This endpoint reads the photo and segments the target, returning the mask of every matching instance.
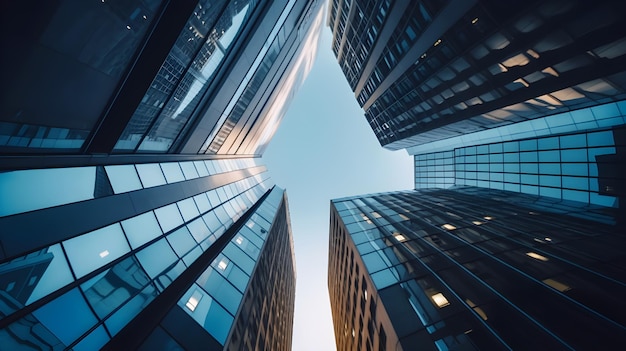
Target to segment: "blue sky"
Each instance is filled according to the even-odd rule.
[[[323,27],[317,59],[307,79],[294,98],[286,115],[264,154],[263,160],[277,185],[287,190],[296,253],[297,277],[293,351],[335,350],[332,322],[327,286],[327,269],[330,199],[377,192],[413,189],[412,158],[404,151],[389,151],[381,147],[369,126],[331,50],[331,35],[329,27]]]

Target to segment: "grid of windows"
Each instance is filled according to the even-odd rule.
[[[621,179],[619,174],[606,172],[616,160],[603,160],[602,155],[614,155],[621,146],[619,139],[615,140],[613,130],[590,132],[488,144],[457,148],[452,151],[419,155],[415,156],[416,172],[416,188],[439,187],[448,187],[454,185],[467,185],[518,192],[611,207],[618,206],[617,197],[610,194],[615,190],[610,186],[605,184],[600,190],[601,181],[612,180],[617,183]]]
[[[231,160],[212,160],[121,165],[77,167],[65,168],[32,169],[0,173],[0,193],[5,194],[0,199],[0,217],[82,201],[110,195],[124,193],[137,190],[199,178],[210,177],[214,175],[257,166],[254,159],[236,159]]]
[[[520,206],[528,201],[529,195],[506,196],[502,191],[476,188],[461,188],[454,190],[436,189],[377,194],[333,200],[332,204],[342,221],[337,224],[331,223],[331,258],[329,262],[329,284],[334,317],[358,306],[358,300],[343,301],[337,295],[342,286],[351,283],[350,277],[332,273],[333,265],[344,264],[350,269],[352,260],[359,258],[348,255],[355,249],[363,262],[404,349],[430,346],[442,348],[466,347],[470,349],[580,348],[595,347],[596,341],[579,334],[599,333],[612,342],[622,342],[626,321],[618,310],[623,310],[624,276],[621,270],[614,270],[625,255],[619,248],[626,243],[624,235],[616,235],[616,226],[578,219],[561,214],[569,212],[565,206],[529,210]],[[350,239],[340,237],[345,230]],[[335,325],[336,332],[343,327]]]
[[[539,4],[534,7],[523,3],[512,4],[505,10],[486,4],[474,6],[428,47],[402,59],[391,54],[393,50],[387,50],[377,58],[380,67],[374,71],[357,99],[366,112],[366,117],[382,145],[395,149],[489,128],[506,123],[513,123],[568,110],[572,108],[624,98],[624,83],[621,61],[626,53],[623,34],[620,30],[620,18],[614,14],[622,12],[622,5],[608,2],[590,4],[582,1],[560,6],[556,0]],[[386,68],[397,70],[394,81],[384,80]],[[421,35],[426,35],[424,30],[417,33],[417,44]],[[581,23],[583,17],[597,19]],[[433,20],[445,21],[442,17]],[[414,45],[408,50],[419,48]]]
[[[36,341],[43,346],[54,347],[60,345],[80,350],[99,348],[117,333],[220,237],[231,225],[267,191],[272,184],[265,174],[253,176],[155,209],[72,238],[7,262],[0,266],[3,283],[3,318],[26,310],[30,313],[5,327],[10,333],[0,335],[3,345],[18,346]]]

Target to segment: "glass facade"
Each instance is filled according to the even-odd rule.
[[[439,189],[385,193],[332,200],[329,270],[329,287],[337,344],[342,350],[427,349],[589,349],[622,343],[626,322],[622,316],[625,306],[621,298],[624,293],[623,254],[624,236],[617,233],[615,221],[603,223],[573,217],[565,214],[582,210],[575,206],[568,208],[564,202],[559,205],[522,194],[512,197],[499,190],[471,188]],[[599,338],[588,338],[589,332]]]
[[[116,145],[115,150],[134,150],[139,145],[138,149],[144,151],[167,151],[187,122],[209,85],[209,81],[217,70],[239,32],[250,16],[258,1],[237,1],[223,8],[228,2],[200,1],[160,70]]]
[[[625,11],[622,5],[607,0],[591,4],[584,1],[574,1],[564,4],[559,1],[543,1],[519,2],[505,6],[501,4],[468,1],[440,0],[417,1],[410,4],[390,1],[332,1],[329,22],[333,35],[333,49],[340,65],[381,145],[396,150],[508,124],[516,123],[587,106],[625,99],[623,61],[626,53],[625,34],[620,25],[621,17],[615,14]],[[363,54],[352,42],[366,42]]]
[[[39,152],[49,149],[79,150],[91,131],[95,127],[109,100],[153,25],[161,13],[161,0],[98,1],[64,0],[59,2],[44,4],[26,3],[3,6],[3,12],[10,15],[5,16],[6,31],[2,39],[2,46],[6,48],[2,70],[3,82],[0,104],[2,119],[0,123],[0,146],[10,149],[34,149]],[[24,23],[31,23],[28,30],[15,30],[23,27]],[[62,89],[56,84],[64,81]]]
[[[316,52],[324,3],[320,0],[292,0],[288,2],[261,0],[226,1],[186,0],[86,1],[65,0],[46,3],[14,3],[3,5],[3,87],[0,99],[0,252],[0,350],[153,350],[157,349],[196,350],[290,350],[295,292],[295,267],[286,193],[271,182],[265,167],[257,162],[281,119],[288,101],[309,70]],[[201,146],[219,133],[224,148],[207,156]]]
[[[416,189],[435,187],[447,188],[456,185],[476,186],[517,192],[610,207],[619,207],[622,192],[615,184],[624,183],[624,176],[618,169],[622,161],[621,151],[626,140],[622,137],[625,123],[623,115],[624,101],[592,107],[494,129],[485,132],[473,133],[443,141],[436,142],[413,148],[408,151],[418,153],[415,157],[415,181]],[[449,151],[419,153],[428,150],[445,150],[447,146]],[[528,138],[523,136],[541,136]]]
[[[3,275],[2,294],[5,307],[2,311],[4,320],[27,310],[33,312],[3,327],[10,332],[2,336],[2,344],[27,345],[40,335],[28,332],[27,326],[41,330],[46,337],[42,343],[50,347],[61,344],[68,348],[80,345],[84,342],[96,348],[102,346],[165,289],[204,252],[272,186],[266,174],[259,174],[204,192],[74,237],[13,259],[0,265]],[[64,324],[71,320],[77,329],[69,332]]]

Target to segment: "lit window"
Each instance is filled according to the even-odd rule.
[[[189,310],[193,312],[204,295],[196,289],[192,295],[188,300],[185,305]]]
[[[406,239],[402,234],[398,233],[395,233],[393,234],[396,240],[400,242],[402,242],[406,241]]]
[[[562,283],[550,278],[546,279],[544,279],[543,282],[553,288],[562,292],[565,292],[571,290],[571,287],[563,283]]]
[[[471,300],[467,299],[465,300],[468,305],[473,308],[476,313],[484,320],[487,320],[487,316],[485,312],[479,307],[476,306]]]
[[[398,214],[399,217],[404,220],[409,220],[409,216],[408,218],[407,216],[402,214]]]
[[[107,250],[105,250],[101,252],[100,251],[99,255],[102,259],[103,258],[109,255],[109,251]]]
[[[366,301],[368,297],[368,295],[367,290],[364,290],[364,297]]]
[[[437,46],[443,41],[440,39],[438,39],[434,44],[433,46]]]
[[[534,252],[527,252],[526,255],[532,258],[543,261],[548,261],[548,257],[547,259],[546,257],[541,255]]]
[[[472,221],[473,224],[478,225],[484,224],[484,222],[478,221]]]
[[[378,212],[374,211],[373,210],[372,214],[374,218],[381,218],[381,216]]]
[[[437,293],[433,295],[432,294],[431,298],[436,305],[440,308],[447,306],[450,304],[448,300],[446,298],[442,293]]]
[[[218,268],[222,270],[222,271],[226,269],[228,265],[228,264],[223,258],[218,264]]]
[[[494,218],[490,216],[484,216],[486,217],[482,217],[486,220],[491,220]]]
[[[443,228],[447,230],[452,230],[456,229],[456,227],[450,224],[446,224],[442,225]]]
[[[238,236],[236,240],[235,240],[237,244],[241,245],[243,242],[243,237],[239,236],[239,238]]]
[[[471,22],[472,24],[476,24],[478,22],[479,18],[478,17],[474,18]]]

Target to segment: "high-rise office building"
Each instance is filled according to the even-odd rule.
[[[622,25],[625,4],[614,1],[474,1],[452,0],[406,1],[374,0],[332,0],[330,6],[328,23],[333,33],[332,49],[372,129],[383,147],[395,150],[473,132],[612,101],[623,100],[626,96],[625,64],[626,54],[626,31]]]
[[[286,2],[260,0],[224,1],[97,0],[89,1],[64,0],[44,4],[2,3],[2,91],[0,99],[0,340],[2,350],[95,349],[288,350],[291,346],[295,284],[295,269],[286,193],[272,183],[258,159],[279,123],[292,96],[311,68],[324,15],[322,1],[291,0]]]
[[[614,248],[624,246],[624,232],[626,117],[625,87],[626,31],[623,26],[624,3],[610,1],[387,1],[331,1],[328,24],[333,32],[332,49],[381,146],[393,150],[405,148],[415,161],[415,191],[372,195],[334,200],[331,209],[329,285],[338,348],[377,350],[402,349],[593,349],[623,343],[625,305],[619,302],[625,285],[624,255]]]
[[[455,189],[428,189],[366,195],[332,200],[331,211],[328,281],[337,347],[341,350],[490,350],[511,349],[590,350],[612,348],[626,342],[626,306],[622,297],[626,292],[626,256],[622,248],[626,245],[626,236],[618,234],[612,213],[598,206],[591,210],[580,207],[578,203],[475,187],[463,187]]]

